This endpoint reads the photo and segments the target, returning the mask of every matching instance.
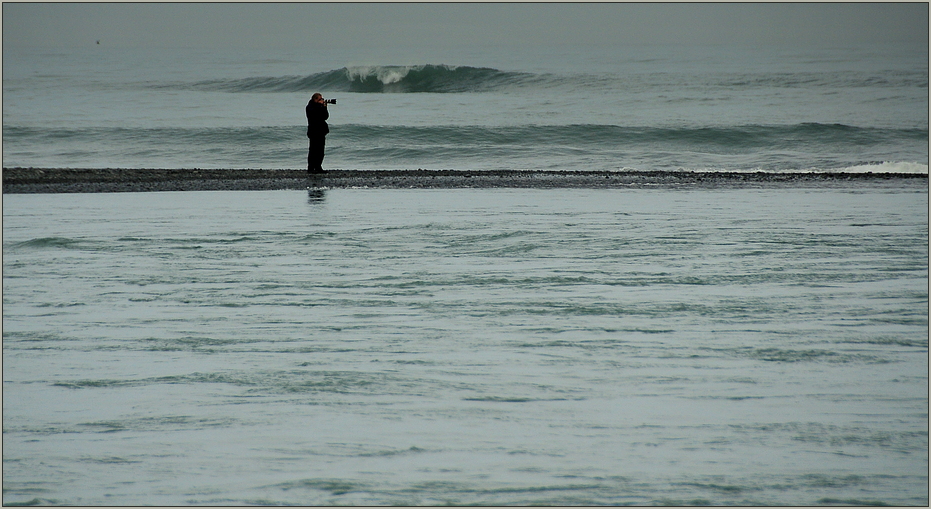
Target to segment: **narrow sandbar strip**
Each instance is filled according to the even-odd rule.
[[[303,170],[267,169],[110,169],[4,168],[3,173],[3,193],[69,193],[179,191],[210,190],[267,190],[321,188],[446,189],[469,188],[657,188],[830,187],[871,184],[928,188],[928,174],[876,173],[818,173],[635,171],[427,170],[329,170],[325,174],[310,176]]]

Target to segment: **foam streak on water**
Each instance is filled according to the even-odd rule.
[[[928,504],[928,250],[927,191],[863,188],[813,190],[633,191],[599,190],[360,190],[4,196],[4,504],[29,502],[72,505],[287,504],[739,504],[743,505]]]

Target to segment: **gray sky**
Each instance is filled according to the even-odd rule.
[[[384,47],[439,47],[485,45],[499,46],[585,44],[629,45],[636,44],[698,44],[843,46],[890,42],[912,43],[928,48],[928,3],[723,3],[719,4],[611,3],[508,3],[504,4],[486,3],[385,3],[196,3],[3,3],[3,46],[72,47],[100,43],[115,47],[229,47],[310,49],[324,51],[335,48],[375,46]]]

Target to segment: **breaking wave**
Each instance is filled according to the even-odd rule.
[[[192,89],[210,91],[243,92],[305,92],[311,90],[363,93],[452,93],[489,91],[505,87],[549,80],[546,76],[529,73],[501,71],[493,68],[443,65],[417,65],[413,66],[367,66],[349,67],[303,76],[263,77],[202,81],[189,85]]]
[[[873,87],[894,88],[928,88],[927,72],[916,71],[879,73],[862,71],[806,72],[728,73],[705,76],[648,73],[618,74],[605,73],[561,74],[506,71],[488,67],[459,66],[442,64],[419,65],[395,66],[389,65],[353,66],[301,76],[253,77],[204,80],[191,83],[147,83],[150,88],[232,92],[301,92],[316,91],[366,93],[460,93],[497,91],[521,87],[552,88],[564,87],[568,91],[577,91],[579,87],[613,91],[638,91],[669,87],[678,89],[729,90],[743,89],[824,88],[828,89]]]

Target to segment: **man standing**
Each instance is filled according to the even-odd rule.
[[[320,93],[314,93],[305,110],[308,123],[307,135],[309,139],[308,164],[308,174],[323,174],[322,163],[324,156],[325,142],[325,138],[329,131],[326,121],[328,117],[327,103]]]

